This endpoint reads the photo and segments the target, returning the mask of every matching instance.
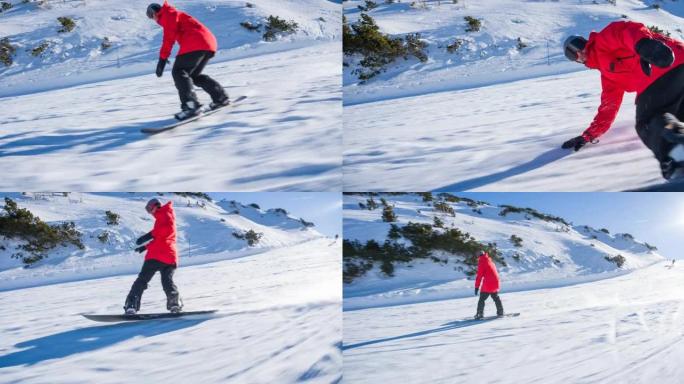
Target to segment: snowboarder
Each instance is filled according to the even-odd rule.
[[[582,134],[563,143],[562,148],[578,150],[588,143],[596,143],[598,137],[605,133],[610,127],[617,115],[625,92],[636,92],[636,130],[643,143],[652,151],[659,162],[662,174],[665,179],[678,178],[684,171],[684,157],[677,153],[684,148],[677,146],[676,138],[684,131],[684,125],[678,121],[684,117],[684,43],[652,31],[643,24],[630,21],[619,21],[611,23],[599,32],[591,32],[588,40],[581,36],[569,36],[564,43],[565,55],[569,60],[584,64],[587,68],[598,69],[601,73],[602,94],[600,106],[592,123]]]
[[[193,89],[193,84],[201,88],[211,96],[212,100],[209,108],[213,109],[230,104],[229,98],[224,89],[217,81],[202,73],[209,60],[214,57],[217,47],[217,42],[215,37],[209,29],[193,17],[176,9],[165,0],[163,6],[155,3],[150,4],[147,9],[147,17],[157,22],[163,29],[163,41],[156,70],[157,77],[161,77],[172,51],[174,45],[177,41],[180,47],[173,66],[172,73],[175,85],[178,91],[181,104],[181,111],[174,116],[179,120],[183,120],[195,116],[200,113],[202,107]]]
[[[146,205],[145,210],[156,219],[152,231],[138,238],[136,242],[139,246],[134,250],[139,253],[147,251],[142,268],[127,297],[124,309],[127,314],[134,314],[139,311],[143,292],[148,286],[149,282],[157,271],[161,274],[162,287],[167,297],[167,309],[174,313],[180,312],[182,308],[177,287],[173,281],[173,275],[178,265],[178,255],[176,247],[176,235],[175,216],[171,201],[162,206],[158,199],[152,198]]]
[[[484,316],[484,308],[486,299],[491,296],[495,303],[497,310],[497,317],[504,317],[504,310],[500,299],[498,295],[499,287],[499,276],[495,265],[487,252],[483,251],[479,256],[477,273],[475,283],[475,295],[479,295],[479,299],[475,319],[482,319]]]

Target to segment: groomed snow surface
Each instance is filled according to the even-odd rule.
[[[95,323],[82,317],[78,313],[121,313],[124,300],[135,274],[0,292],[0,334],[0,381],[4,383],[111,383],[134,382],[157,383],[337,383],[341,381],[342,358],[340,349],[342,326],[340,311],[340,243],[327,239],[320,239],[239,259],[179,268],[174,276],[187,310],[218,309],[218,314],[209,317],[111,324]],[[165,298],[157,275],[143,297],[142,312],[165,311]]]
[[[222,84],[233,99],[244,94],[249,98],[238,107],[220,112],[161,135],[151,136],[140,133],[141,128],[157,127],[170,123],[181,105],[170,72],[171,64],[160,80],[154,74],[162,33],[160,28],[144,16],[148,1],[99,1],[55,2],[47,9],[21,4],[4,14],[0,33],[18,47],[14,65],[0,72],[0,94],[4,112],[0,114],[0,156],[5,169],[0,188],[11,189],[19,185],[28,190],[186,190],[193,185],[200,185],[206,190],[340,190],[341,174],[340,6],[330,1],[290,1],[254,0],[249,8],[244,1],[208,0],[171,2],[204,22],[217,36],[220,50],[204,71]],[[247,31],[239,22],[263,23],[270,14],[299,23],[299,32],[271,42],[262,42],[261,33]],[[78,25],[73,32],[58,35],[56,17],[72,16]],[[52,42],[44,56],[34,57],[26,53],[44,41]],[[105,36],[114,44],[105,51],[99,47]],[[201,103],[211,102],[207,94],[198,89]]]
[[[684,269],[677,265],[673,268],[667,268],[668,263],[659,263],[623,276],[580,285],[509,293],[506,289],[507,282],[503,281],[501,298],[506,312],[521,312],[519,317],[480,322],[461,321],[474,315],[477,302],[476,297],[344,312],[344,382],[465,383],[627,383],[679,383],[684,372],[681,362],[684,355],[684,333],[681,326],[684,313]],[[485,315],[495,314],[491,298],[485,308]]]
[[[346,191],[365,190],[590,191],[620,191],[662,182],[657,161],[636,135],[634,128],[634,94],[627,94],[613,128],[595,145],[589,145],[578,153],[561,150],[560,145],[566,140],[582,133],[593,119],[600,100],[600,79],[597,71],[590,71],[565,59],[561,47],[565,37],[601,29],[613,21],[628,19],[659,27],[680,39],[683,8],[679,3],[660,3],[660,11],[650,7],[651,1],[625,0],[613,5],[588,1],[566,0],[547,2],[492,1],[482,0],[453,3],[448,1],[418,1],[413,8],[407,3],[383,4],[368,13],[385,33],[396,35],[418,32],[429,45],[427,63],[401,60],[382,74],[362,85],[353,74],[353,64],[344,71],[345,134],[344,173]],[[345,2],[345,14],[351,24],[361,14],[356,8],[362,1]],[[480,32],[465,32],[465,15],[482,20]],[[458,38],[465,40],[463,46],[454,54],[447,53],[446,47]],[[518,37],[527,46],[518,50]]]

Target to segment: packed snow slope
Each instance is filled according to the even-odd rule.
[[[369,12],[383,32],[397,36],[418,32],[427,44],[428,61],[402,60],[388,67],[387,71],[361,85],[352,72],[358,58],[345,58],[350,65],[344,72],[345,134],[345,190],[437,190],[614,191],[636,188],[662,181],[657,162],[634,132],[634,94],[627,94],[614,126],[597,144],[588,146],[577,154],[561,150],[560,145],[566,140],[580,134],[591,122],[599,105],[601,89],[598,72],[567,61],[562,52],[562,41],[571,34],[587,35],[593,30],[600,30],[612,21],[633,20],[668,31],[675,38],[682,38],[681,26],[684,6],[676,2],[657,2],[661,9],[651,7],[653,2],[632,0],[618,1],[616,6],[601,2],[569,0],[555,1],[484,1],[447,2],[427,1],[427,8],[406,3],[384,4]],[[360,1],[349,1],[344,13],[351,24],[358,18]],[[465,15],[482,20],[481,31],[465,32]],[[464,42],[456,52],[448,54],[446,47],[458,39]],[[519,40],[526,46],[518,48]]]
[[[176,6],[198,18],[212,30],[219,41],[219,51],[204,72],[222,83],[231,97],[249,96],[243,104],[152,138],[140,132],[141,128],[160,127],[171,122],[180,105],[169,66],[161,79],[154,75],[162,34],[161,28],[145,17],[146,1],[91,1],[49,2],[47,8],[31,3],[18,5],[3,14],[0,36],[7,36],[16,49],[13,65],[0,71],[0,99],[5,107],[0,117],[0,156],[5,167],[12,170],[0,183],[4,189],[53,190],[186,190],[194,184],[210,190],[332,190],[341,188],[341,174],[340,5],[329,1],[288,1],[258,0],[248,3],[241,1],[202,0],[172,2]],[[239,23],[263,24],[269,15],[298,23],[295,34],[281,35],[273,42],[262,41],[262,32],[250,32]],[[75,19],[76,27],[72,32],[58,33],[57,16]],[[34,57],[31,51],[45,41],[50,42],[44,54]],[[198,89],[200,102],[210,103],[208,95]],[[104,50],[101,46],[106,36],[113,46]]]
[[[200,264],[243,257],[289,246],[324,237],[312,227],[307,226],[298,218],[291,217],[284,211],[270,210],[266,211],[234,201],[212,202],[200,197],[184,196],[168,193],[160,195],[149,193],[71,193],[65,196],[60,193],[5,193],[0,195],[14,200],[20,208],[26,208],[43,221],[52,225],[73,221],[81,236],[84,248],[80,249],[73,245],[59,246],[47,252],[47,257],[26,268],[20,259],[12,258],[26,242],[17,238],[9,239],[0,235],[0,291],[47,284],[134,273],[139,271],[144,255],[135,252],[135,240],[152,229],[155,219],[145,212],[144,206],[150,198],[157,197],[164,202],[173,201],[176,215],[177,243],[181,266]],[[236,238],[233,234],[243,234],[250,230],[263,234],[260,240],[251,247],[245,239]],[[109,225],[105,214],[108,210],[119,216],[119,224]]]
[[[460,320],[474,316],[477,301],[474,297],[385,308],[376,308],[344,313],[344,382],[463,383],[486,382],[501,383],[679,383],[684,372],[680,362],[684,354],[684,335],[681,324],[684,313],[684,270],[678,265],[673,268],[664,267],[666,263],[657,264],[623,276],[596,282],[565,287],[505,293],[501,296],[505,311],[522,313],[519,317],[480,322]],[[495,313],[493,302],[489,299],[484,310],[487,316]]]
[[[163,383],[335,383],[340,382],[342,373],[340,295],[339,241],[333,245],[329,239],[316,239],[299,245],[284,247],[248,257],[197,266],[181,265],[174,277],[187,310],[218,309],[216,316],[116,324],[96,323],[81,317],[79,313],[121,313],[123,300],[136,275],[130,275],[0,292],[0,303],[5,309],[0,316],[0,375],[2,383],[113,383],[130,382]],[[165,298],[159,279],[155,276],[143,298],[142,312],[165,312]]]
[[[494,243],[504,262],[497,265],[501,281],[501,293],[574,284],[617,276],[663,260],[652,245],[636,240],[632,234],[611,234],[609,230],[561,222],[562,218],[538,216],[529,212],[505,212],[505,208],[469,200],[454,202],[443,201],[454,209],[454,215],[435,210],[435,202],[442,200],[437,194],[433,195],[434,202],[424,202],[422,196],[415,194],[392,195],[380,194],[372,197],[380,206],[380,199],[384,198],[397,216],[395,225],[403,227],[410,223],[433,224],[436,217],[443,221],[443,228],[432,227],[434,231],[442,232],[451,227],[469,234],[481,244]],[[473,295],[474,277],[462,254],[451,254],[441,250],[434,250],[428,258],[414,258],[409,262],[393,262],[394,272],[390,277],[380,269],[380,263],[375,262],[370,270],[344,285],[345,311],[428,301],[467,297]],[[357,240],[363,245],[370,239],[382,244],[387,240],[391,223],[381,220],[382,206],[374,210],[362,209],[358,203],[367,204],[368,195],[344,195],[344,239],[351,241]],[[345,262],[359,265],[362,261],[345,254]],[[408,247],[413,244],[407,238],[401,237],[395,241]],[[619,255],[625,259],[620,267],[613,259]],[[517,246],[513,236],[520,239]]]

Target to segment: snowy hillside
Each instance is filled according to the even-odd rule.
[[[597,229],[570,223],[563,219],[532,210],[503,206],[494,206],[487,203],[458,198],[453,195],[428,194],[433,200],[418,194],[381,194],[372,196],[377,208],[371,210],[370,195],[364,194],[345,195],[344,206],[345,267],[345,309],[356,309],[472,296],[477,249],[486,249],[498,259],[497,267],[501,275],[502,293],[567,285],[613,277],[663,260],[653,246],[635,239],[632,234],[611,234],[608,228]],[[394,222],[383,221],[383,210],[391,210],[396,217]],[[375,250],[370,240],[390,251]],[[410,246],[427,247],[427,252],[412,250]],[[392,237],[392,226],[400,235]],[[385,255],[364,257],[364,250],[368,251],[367,255]]]
[[[684,6],[678,2],[618,0],[614,6],[605,1],[562,0],[558,1],[466,1],[454,3],[447,1],[425,1],[386,3],[378,1],[378,7],[364,13],[372,17],[382,32],[396,37],[418,32],[426,47],[427,60],[421,63],[417,58],[401,59],[387,66],[386,71],[362,84],[355,73],[360,57],[345,56],[344,85],[345,121],[345,189],[350,190],[428,190],[511,190],[541,191],[626,190],[661,181],[657,162],[634,132],[634,94],[627,95],[613,128],[595,144],[575,154],[558,149],[562,142],[581,133],[592,120],[601,99],[599,73],[567,61],[562,52],[562,41],[570,34],[588,35],[591,30],[600,30],[613,20],[633,20],[668,31],[675,39],[684,37],[681,28]],[[345,1],[345,14],[350,26],[359,19],[364,1]],[[470,32],[466,17],[479,21],[479,30]]]
[[[94,323],[82,317],[78,313],[120,313],[125,296],[136,275],[112,277],[0,292],[0,304],[7,309],[0,313],[0,381],[30,383],[114,383],[143,381],[147,383],[298,383],[327,384],[340,382],[342,374],[340,296],[340,246],[327,239],[315,239],[299,245],[283,247],[247,257],[188,267],[190,257],[177,271],[174,278],[187,310],[218,309],[218,313],[212,317],[111,324]],[[165,298],[158,277],[153,279],[143,298],[142,312],[165,311]]]
[[[0,66],[0,95],[4,108],[0,116],[0,156],[5,167],[13,170],[0,180],[0,188],[35,190],[189,190],[194,184],[210,190],[337,190],[341,187],[340,22],[342,8],[337,2],[313,0],[257,0],[250,2],[226,0],[176,1],[171,3],[199,19],[215,33],[220,48],[204,72],[219,81],[233,99],[245,94],[248,98],[242,104],[165,133],[150,137],[139,131],[144,128],[158,128],[172,122],[180,104],[169,66],[161,79],[154,76],[163,30],[144,16],[148,1],[76,0],[70,1],[49,1],[42,7],[33,2],[18,4],[0,15],[0,38],[7,37],[14,50],[10,67]],[[296,32],[279,34],[274,41],[264,41],[264,24],[270,15],[297,25]],[[59,33],[58,17],[69,17],[76,25],[71,32]],[[31,54],[43,42],[50,43],[38,57]],[[258,31],[250,31],[240,24],[262,25]],[[197,92],[201,103],[211,102],[206,93]],[[103,50],[105,37],[111,46]]]
[[[0,291],[45,284],[125,274],[138,273],[144,256],[134,252],[135,240],[152,229],[154,219],[144,211],[145,203],[156,194],[146,193],[71,193],[67,195],[47,193],[6,194],[21,208],[25,208],[45,222],[52,225],[73,222],[77,231],[81,233],[82,250],[77,245],[67,243],[46,251],[47,257],[25,268],[21,258],[11,258],[15,254],[32,255],[17,248],[26,241],[0,237]],[[177,217],[178,245],[181,266],[194,265],[242,257],[290,246],[314,239],[323,238],[306,220],[290,217],[286,212],[272,210],[266,211],[238,202],[221,201],[215,203],[201,197],[164,194],[160,199],[173,202]],[[247,240],[238,238],[251,230],[262,235],[251,247]],[[111,224],[106,215],[107,210],[118,216],[117,224]]]
[[[162,39],[162,30],[155,22],[148,19],[145,12],[150,1],[75,0],[63,1],[44,0],[26,3],[13,1],[15,7],[1,14],[0,37],[7,37],[16,48],[12,66],[0,66],[0,96],[12,95],[87,82],[147,74],[156,66]],[[339,5],[329,1],[307,0],[257,0],[249,2],[232,0],[177,0],[170,3],[197,18],[211,29],[217,38],[219,52],[214,61],[223,61],[290,49],[294,46],[302,47],[314,43],[339,39]],[[297,23],[299,27],[295,34],[282,36],[275,43],[262,40],[263,29],[251,31],[239,24],[246,21],[254,25],[264,24],[270,14]],[[70,17],[76,25],[71,32],[58,32],[62,28],[58,17]],[[48,46],[39,54],[34,56],[34,50],[45,42]],[[102,46],[106,38],[110,46]]]
[[[626,275],[587,284],[519,292],[506,292],[501,297],[506,312],[521,312],[519,317],[477,322],[462,320],[474,316],[477,301],[475,297],[444,301],[344,312],[344,380],[351,382],[398,382],[415,384],[488,382],[505,384],[530,383],[679,383],[684,373],[680,362],[684,354],[681,323],[684,306],[684,270],[679,264],[670,269],[659,263]],[[487,315],[495,313],[490,300],[484,310]]]

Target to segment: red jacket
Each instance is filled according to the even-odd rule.
[[[191,16],[183,12],[179,11],[165,1],[159,13],[158,23],[163,29],[163,43],[160,52],[160,59],[168,59],[176,42],[181,46],[177,54],[180,55],[192,52],[205,50],[207,51],[216,52],[217,48],[217,42],[215,37],[207,27]]]
[[[600,136],[606,132],[614,121],[619,110],[625,92],[636,92],[638,96],[651,84],[664,74],[684,62],[684,43],[653,32],[640,23],[628,21],[619,21],[611,23],[600,32],[592,32],[589,37],[586,48],[587,56],[586,66],[592,69],[598,69],[601,73],[602,92],[600,105],[597,113],[592,123],[583,133],[584,138],[589,141]],[[652,38],[662,41],[673,50],[675,58],[673,65],[667,68],[652,67],[651,76],[646,76],[641,68],[640,59],[635,50],[636,43],[643,38]]]
[[[478,264],[478,268],[475,283],[475,288],[480,288],[480,284],[482,283],[481,291],[487,293],[494,293],[499,291],[499,277],[494,263],[486,252],[485,254],[479,257]]]
[[[147,246],[146,260],[154,259],[167,264],[172,264],[178,266],[178,255],[176,247],[176,234],[175,215],[172,206],[172,202],[169,202],[161,207],[154,213],[155,223],[151,232],[153,239]]]

